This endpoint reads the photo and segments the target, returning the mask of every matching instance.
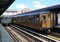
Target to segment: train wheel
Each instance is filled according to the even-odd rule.
[[[52,31],[49,29],[48,28],[47,33],[50,33]]]
[[[8,24],[5,25],[8,26]]]

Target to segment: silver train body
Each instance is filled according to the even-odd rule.
[[[11,23],[11,16],[1,16],[1,23],[5,25],[7,25]]]

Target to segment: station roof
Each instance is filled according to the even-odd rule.
[[[3,12],[15,1],[13,0],[0,0],[0,14],[1,16]]]

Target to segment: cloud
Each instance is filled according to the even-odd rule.
[[[24,4],[17,4],[17,6],[16,7],[21,9],[26,8],[28,7]]]
[[[47,7],[47,6],[42,4],[38,1],[34,1],[33,3],[35,8],[39,8],[38,9]]]

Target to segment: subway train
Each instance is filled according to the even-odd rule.
[[[11,16],[5,15],[3,16],[1,16],[1,24],[6,25],[12,24],[11,23]]]
[[[56,5],[54,6],[53,6],[45,8],[32,11],[20,14],[19,14],[12,16],[12,23],[19,24],[17,25],[22,25],[27,27],[31,27],[29,28],[34,29],[42,31],[50,31],[50,29],[55,28],[60,28],[60,5]]]

